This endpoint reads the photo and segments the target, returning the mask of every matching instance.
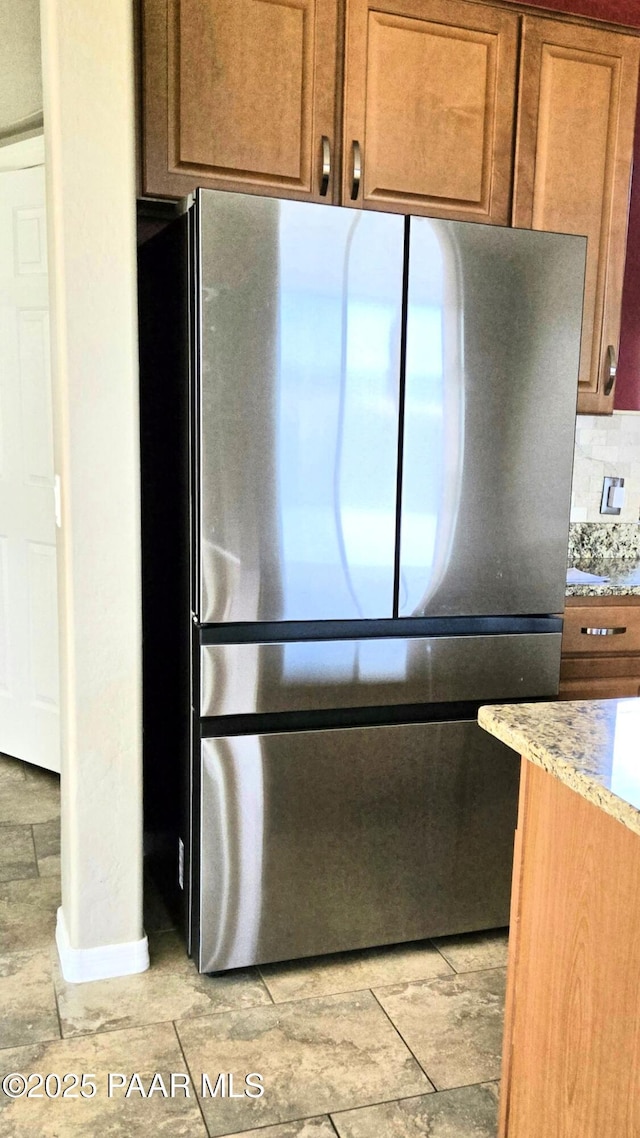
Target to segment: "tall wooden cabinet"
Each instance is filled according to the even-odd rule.
[[[579,384],[579,410],[589,414],[613,409],[613,384],[619,338],[629,195],[633,148],[640,39],[603,30],[555,20],[525,17],[523,24],[516,172],[513,207],[514,226],[586,235],[588,239],[583,328]]]
[[[379,209],[582,234],[589,238],[578,411],[611,412],[619,332],[640,39],[586,24],[521,14],[515,6],[468,0],[140,0],[142,63],[142,192],[147,195],[181,197],[197,185]]]

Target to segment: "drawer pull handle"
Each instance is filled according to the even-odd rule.
[[[582,634],[596,636],[609,636],[626,633],[627,627],[584,627],[580,630]]]

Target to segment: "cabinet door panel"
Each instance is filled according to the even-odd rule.
[[[334,150],[336,7],[332,0],[145,0],[143,33],[145,62],[144,134],[144,190],[149,193],[185,193],[199,184],[296,197],[320,198],[323,134]],[[332,200],[332,177],[325,196]]]
[[[391,0],[374,6],[373,0],[354,0],[347,9],[344,163],[343,199],[352,199],[352,144],[357,139],[363,153],[363,183],[357,195],[364,206],[427,212],[432,215],[508,224],[510,213],[511,159],[518,23],[517,15],[455,0]]]
[[[610,345],[617,354],[638,70],[639,40],[597,29],[526,17],[524,26],[513,221],[516,226],[587,235],[588,246],[578,410],[587,413],[612,411],[614,393],[605,394]]]

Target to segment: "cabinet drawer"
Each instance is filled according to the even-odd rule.
[[[581,607],[566,608],[565,615],[562,649],[563,654],[597,655],[622,654],[640,652],[640,606],[631,605],[625,606]]]
[[[560,700],[605,699],[633,697],[640,695],[640,677],[627,677],[588,679],[580,679],[561,681],[559,695]]]

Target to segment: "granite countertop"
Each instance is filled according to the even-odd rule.
[[[592,522],[588,523],[574,523],[570,524],[568,559],[569,566],[599,576],[605,576],[610,579],[603,584],[589,583],[566,586],[566,596],[601,596],[640,595],[640,524],[636,522],[630,523]]]
[[[479,709],[478,720],[480,726],[530,761],[543,768],[573,790],[640,835],[640,698],[484,706]]]
[[[595,558],[576,559],[573,566],[581,571],[610,578],[607,582],[602,584],[592,583],[566,586],[566,596],[602,596],[631,595],[640,596],[640,558],[633,560],[601,557]]]

